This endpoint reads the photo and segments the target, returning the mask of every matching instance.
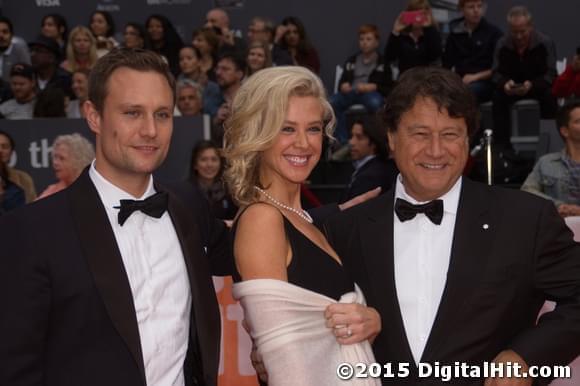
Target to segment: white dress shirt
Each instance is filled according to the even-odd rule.
[[[396,290],[406,334],[415,362],[419,362],[426,345],[441,299],[446,282],[447,273],[449,266],[453,235],[461,187],[461,177],[449,191],[441,197],[444,205],[444,213],[441,225],[436,225],[424,214],[419,214],[409,221],[401,222],[394,212],[394,262]],[[402,178],[400,174],[396,181],[395,199],[401,198],[413,204],[422,204],[407,194],[402,183]]]
[[[141,200],[155,194],[152,176],[144,196],[136,198],[107,181],[95,168],[93,163],[88,173],[105,207],[124,265],[132,292],[143,355],[147,385],[164,386],[184,386],[183,366],[188,346],[191,304],[191,294],[188,276],[181,247],[168,212],[164,213],[160,219],[149,216],[139,211],[133,212],[122,227],[118,223],[118,206],[121,199]]]

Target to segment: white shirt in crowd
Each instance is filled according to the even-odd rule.
[[[444,215],[440,225],[435,224],[424,214],[419,214],[411,220],[401,222],[395,213],[394,216],[394,261],[396,290],[407,337],[415,362],[419,363],[427,342],[441,299],[445,285],[449,264],[455,223],[461,187],[461,177],[448,192],[440,198],[444,204]],[[407,194],[402,183],[402,176],[398,175],[394,199],[401,198],[413,204],[424,204],[417,201]]]
[[[188,347],[190,322],[191,296],[189,281],[181,247],[168,212],[158,219],[136,210],[121,227],[118,223],[118,206],[121,199],[141,200],[155,194],[152,176],[145,194],[141,197],[134,197],[110,183],[94,168],[94,161],[90,168],[89,175],[96,188],[104,206],[117,242],[132,292],[144,361],[147,384],[159,386],[184,386],[183,365]]]

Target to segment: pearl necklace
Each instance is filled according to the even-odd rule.
[[[300,210],[284,204],[277,200],[269,194],[264,190],[256,186],[254,186],[255,189],[261,193],[269,200],[277,206],[283,209],[287,210],[296,214],[300,217],[306,221],[310,223],[314,223],[312,218],[307,211],[303,210]]]

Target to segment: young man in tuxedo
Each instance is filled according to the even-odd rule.
[[[383,328],[372,345],[378,362],[391,363],[394,375],[398,374],[401,364],[409,364],[409,377],[383,378],[385,384],[408,385],[422,384],[441,385],[449,383],[437,377],[419,378],[417,363],[444,364],[464,363],[480,366],[486,361],[519,363],[524,370],[533,365],[565,365],[580,353],[580,249],[551,202],[524,192],[491,187],[473,182],[462,176],[469,149],[469,136],[476,128],[477,110],[473,95],[457,75],[440,68],[415,68],[404,73],[386,101],[385,112],[390,148],[400,172],[395,187],[385,194],[337,215],[325,224],[329,240],[365,294],[368,304],[381,314]],[[454,378],[451,383],[466,385],[531,385],[532,378],[481,379]],[[546,299],[558,302],[555,310],[543,315],[536,324],[537,313]]]
[[[202,225],[176,196],[154,183],[152,175],[166,157],[171,139],[175,82],[165,62],[154,53],[141,50],[118,49],[100,59],[91,73],[89,84],[89,100],[84,106],[87,121],[96,138],[96,159],[68,189],[1,218],[0,299],[0,385],[216,385],[219,356],[220,319],[204,245]]]

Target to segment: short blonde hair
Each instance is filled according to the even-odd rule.
[[[263,187],[259,180],[259,170],[261,153],[269,148],[279,133],[286,118],[289,99],[295,96],[310,96],[318,98],[323,109],[324,133],[331,138],[335,123],[335,118],[332,108],[327,100],[325,91],[321,81],[316,75],[306,68],[298,66],[282,66],[264,69],[249,77],[237,92],[231,105],[232,112],[230,118],[225,122],[224,145],[224,153],[226,160],[225,178],[233,198],[240,205],[245,205],[257,201],[258,196],[254,186]]]

